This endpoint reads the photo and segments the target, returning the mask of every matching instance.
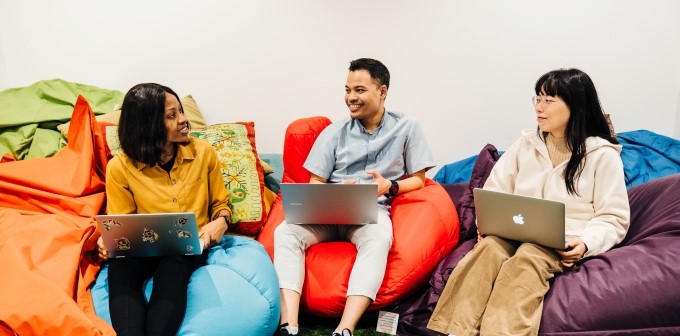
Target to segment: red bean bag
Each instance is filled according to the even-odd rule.
[[[386,273],[376,298],[368,310],[375,310],[394,303],[407,296],[426,283],[437,264],[458,243],[459,229],[459,220],[453,203],[447,193],[437,182],[427,179],[424,188],[398,196],[394,201],[391,210],[394,239],[388,258]],[[342,241],[315,244],[306,251],[306,271],[301,299],[301,311],[314,315],[333,317],[341,316],[346,299],[346,293],[350,272],[356,256],[356,249],[353,243]],[[326,117],[312,117],[297,120],[290,124],[286,131],[283,156],[284,168],[282,183],[301,182],[309,182],[310,174],[302,166],[314,142],[321,131],[332,122]],[[282,203],[279,195],[272,206],[269,217],[258,238],[273,259],[274,241],[274,230],[284,219]]]

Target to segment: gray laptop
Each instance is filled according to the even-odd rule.
[[[134,214],[116,215],[99,215],[95,217],[102,238],[111,258],[177,255],[194,255],[202,253],[201,243],[198,234],[195,214],[191,212],[179,213]]]
[[[284,183],[280,185],[286,223],[293,224],[377,224],[377,184],[311,183]]]
[[[473,192],[476,211],[477,225],[480,233],[518,241],[535,243],[544,246],[559,249],[565,249],[565,205],[561,202],[486,190],[475,188]]]

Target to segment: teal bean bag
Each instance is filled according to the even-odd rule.
[[[233,335],[252,336],[270,335],[274,333],[278,325],[280,314],[280,301],[278,280],[270,258],[261,244],[253,239],[237,236],[225,236],[220,244],[210,249],[206,266],[201,267],[192,275],[188,288],[187,312],[177,335]],[[104,264],[91,291],[96,313],[100,317],[111,324],[108,302],[108,265]],[[145,293],[148,301],[152,288],[152,279],[145,284]]]

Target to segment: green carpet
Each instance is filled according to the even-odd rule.
[[[330,336],[339,322],[339,318],[328,318],[302,315],[300,318],[300,322],[301,330],[305,336]],[[357,326],[354,333],[354,336],[388,336],[391,334],[376,332],[378,311],[371,311],[364,314]]]

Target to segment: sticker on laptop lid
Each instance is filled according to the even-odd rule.
[[[145,242],[154,243],[158,240],[159,236],[155,231],[147,228],[144,228],[144,230],[142,236],[142,240]]]

